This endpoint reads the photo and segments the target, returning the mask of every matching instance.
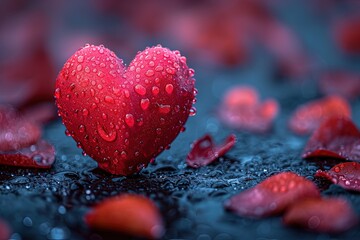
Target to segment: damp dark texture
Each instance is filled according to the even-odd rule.
[[[258,15],[259,19],[267,19],[271,15],[292,30],[304,46],[304,51],[295,51],[294,58],[287,59],[293,52],[282,51],[276,43],[282,43],[259,33],[262,47],[249,46],[243,52],[242,39],[219,46],[212,48],[218,38],[235,31],[217,27],[236,22],[224,11],[215,15],[210,11],[224,9],[217,6],[205,7],[205,1],[198,1],[193,11],[189,6],[194,1],[185,1],[185,7],[175,0],[177,5],[170,7],[172,1],[137,1],[146,4],[141,9],[132,5],[127,8],[122,1],[99,1],[95,0],[47,6],[62,12],[49,17],[52,21],[44,21],[42,16],[32,25],[44,28],[46,24],[55,24],[47,33],[47,54],[55,55],[56,71],[60,70],[67,58],[86,43],[106,45],[128,64],[137,51],[158,43],[181,51],[195,71],[197,93],[196,116],[189,118],[185,126],[186,130],[179,135],[171,145],[170,149],[165,151],[139,173],[128,177],[112,175],[97,168],[97,163],[87,156],[83,156],[75,141],[64,134],[65,129],[59,118],[45,125],[43,136],[45,140],[54,145],[56,152],[55,162],[50,169],[28,169],[0,165],[0,216],[11,228],[11,239],[89,239],[93,240],[110,239],[137,239],[117,233],[104,232],[90,229],[84,222],[84,216],[97,203],[109,197],[124,193],[135,193],[147,196],[159,206],[165,225],[164,239],[230,240],[237,239],[360,239],[360,230],[359,226],[338,235],[319,234],[284,226],[280,216],[256,220],[238,216],[224,209],[224,202],[233,196],[280,172],[292,171],[316,183],[324,197],[344,197],[360,216],[360,197],[358,193],[352,192],[330,183],[325,179],[313,177],[317,170],[327,171],[337,164],[340,160],[322,159],[303,160],[301,155],[309,136],[298,136],[288,129],[288,120],[297,106],[323,97],[316,84],[322,70],[335,68],[353,71],[360,70],[359,55],[345,55],[332,39],[330,24],[360,6],[356,1],[287,1],[274,1],[265,13],[255,8],[248,8],[250,18]],[[239,84],[249,85],[255,88],[264,99],[273,98],[279,102],[279,112],[270,131],[263,135],[244,131],[236,131],[222,124],[217,115],[222,98],[228,90]],[[216,142],[222,142],[233,132],[236,136],[237,142],[230,151],[209,165],[196,169],[186,166],[186,158],[193,142],[206,134],[211,134]],[[212,18],[208,32],[202,33],[205,50],[197,51],[200,46],[193,38],[185,38],[184,43],[179,43],[187,30],[163,25],[181,23],[187,20],[196,23]],[[22,92],[23,88],[17,87],[17,97],[10,104],[20,108],[42,99],[52,101],[53,91],[38,98],[40,89],[36,89],[28,96]],[[161,3],[173,10],[181,7],[185,14],[178,14],[168,21],[161,22],[162,17],[172,15],[165,11],[158,11]],[[360,102],[358,97],[350,102],[353,111],[352,118],[356,125],[360,127]],[[10,87],[5,88],[5,82],[0,82],[0,102],[4,102]],[[74,24],[70,30],[58,31],[60,21],[53,21],[56,16],[68,25]],[[18,8],[17,4],[12,5],[8,3],[9,11],[0,15],[4,18]],[[147,12],[155,12],[157,17],[150,17],[151,22],[143,20]],[[303,62],[299,52],[310,54],[311,60]],[[36,9],[40,2],[27,6],[26,11]],[[11,29],[11,25],[1,31],[1,36],[8,36],[5,32]],[[22,20],[25,29],[32,18]],[[168,30],[162,32],[153,27],[159,25]],[[35,35],[31,39],[35,41],[44,36]],[[35,62],[29,57],[27,67]],[[9,41],[13,39],[23,39],[15,34]],[[160,2],[151,8],[149,3]],[[209,57],[208,53],[209,49],[215,49]],[[6,57],[0,57],[1,64]],[[196,14],[198,9],[206,9]],[[38,68],[30,67],[34,72]],[[36,80],[38,86],[44,86]],[[304,62],[311,64],[305,67]],[[194,34],[194,28],[189,32]],[[48,69],[44,63],[43,69]],[[96,8],[100,9],[96,15]]]

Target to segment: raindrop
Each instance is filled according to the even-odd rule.
[[[126,98],[129,98],[130,96],[130,94],[128,90],[124,90],[124,94]]]
[[[195,116],[197,111],[195,107],[191,107],[189,114],[189,116]]]
[[[161,70],[162,72],[164,68],[162,67],[164,66],[162,66],[158,65],[160,66],[155,67],[155,71],[160,72]]]
[[[126,124],[130,127],[133,127],[135,122],[134,119],[133,115],[129,113],[130,114],[126,114],[125,119]]]
[[[139,84],[138,84],[133,88],[135,88],[135,92],[139,94],[140,95],[145,95],[146,93],[146,88]]]
[[[174,68],[170,67],[168,68],[166,68],[166,72],[169,74],[174,75],[176,71]]]
[[[105,96],[104,101],[105,99],[105,102],[113,104],[115,103],[114,99],[110,96]]]
[[[87,65],[85,68],[85,72],[88,73],[90,72],[90,69]]]
[[[154,75],[155,74],[153,70],[149,69],[151,70],[149,70],[144,74],[149,77],[150,77]]]
[[[105,121],[107,118],[107,114],[103,113],[102,112],[102,117]]]
[[[141,99],[140,105],[143,110],[146,110],[149,106],[150,102],[148,98],[144,98],[146,99]]]
[[[77,71],[81,71],[82,69],[82,65],[80,63],[77,67]]]
[[[77,61],[80,63],[82,63],[84,59],[84,58],[81,54],[79,57],[78,55]]]
[[[85,107],[82,111],[83,116],[88,116],[89,112]]]
[[[78,128],[80,133],[86,132],[85,131],[85,126],[84,125],[80,125],[79,128]]]
[[[149,64],[149,66],[153,67],[155,65],[154,61],[150,61]]]
[[[157,128],[156,130],[156,134],[160,135],[162,131],[162,129],[161,128]]]
[[[67,136],[71,136],[71,134],[69,130],[67,128],[65,131],[65,135]]]
[[[193,77],[195,73],[194,69],[190,68],[188,71],[190,77]]]
[[[98,123],[97,128],[98,132],[101,138],[106,141],[108,142],[112,142],[116,140],[117,135],[116,131],[112,131],[109,133],[106,132],[103,127],[99,124]]]
[[[152,88],[152,93],[155,97],[159,92],[160,90],[158,87],[154,86]]]
[[[159,105],[159,112],[165,114],[169,113],[171,109],[171,106],[169,105]]]
[[[168,84],[165,86],[165,90],[169,95],[172,94],[174,88],[172,84]]]
[[[55,94],[54,95],[56,99],[59,99],[61,96],[61,92],[60,88],[56,88],[55,90]]]

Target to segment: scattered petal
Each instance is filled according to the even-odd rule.
[[[27,147],[37,142],[41,135],[41,130],[38,124],[35,123],[23,118],[12,108],[4,105],[0,105],[0,151],[9,151],[16,150]]]
[[[308,134],[314,131],[320,124],[323,121],[327,118],[333,116],[338,116],[351,117],[351,108],[346,100],[338,96],[333,95],[317,100],[312,101],[301,106],[296,109],[291,118],[289,122],[289,126],[292,131],[298,134]]]
[[[271,128],[273,121],[276,116],[278,112],[278,103],[273,99],[269,99],[261,103],[258,98],[258,92],[253,88],[245,86],[239,86],[233,88],[225,94],[223,102],[219,110],[219,116],[222,121],[226,124],[233,128],[241,130],[246,130],[254,132],[262,133],[267,131]]]
[[[56,108],[54,104],[52,103],[42,103],[27,107],[23,112],[22,110],[23,118],[29,121],[34,122],[39,124],[40,125],[45,124],[49,122],[54,119],[55,119],[56,115]]]
[[[17,150],[11,151],[5,151],[7,152],[0,151],[0,164],[5,165],[20,167],[43,168],[50,168],[55,160],[55,151],[54,147],[50,144],[43,140],[41,140],[35,144],[28,147]]]
[[[11,231],[7,223],[5,222],[1,219],[0,220],[0,240],[5,240],[10,239],[10,235]]]
[[[304,149],[303,154],[303,158],[324,157],[338,158],[346,160],[360,161],[360,132],[351,120],[347,118],[343,117],[331,117],[324,121],[319,127],[313,134],[310,138]]]
[[[339,198],[313,198],[309,199],[299,200],[291,206],[285,214],[283,220],[285,225],[294,226],[317,232],[332,233],[339,233],[348,230],[356,225],[358,221],[358,219],[349,203],[343,199]]]
[[[335,41],[339,47],[344,53],[351,54],[359,54],[360,52],[360,33],[358,30],[360,27],[360,18],[357,14],[353,16],[347,17],[343,19],[337,20],[339,21],[335,23],[333,30]]]
[[[282,213],[295,201],[311,197],[320,197],[319,191],[313,182],[308,180],[303,177],[291,172],[284,172],[268,178],[254,187],[244,191],[232,197],[225,203],[225,207],[239,215],[256,218],[271,216]]]
[[[333,167],[328,171],[326,171],[318,170],[315,175],[317,177],[323,177],[327,179],[335,184],[339,185],[345,189],[349,190],[358,191],[360,192],[360,163],[354,162],[344,162],[346,163],[341,163],[336,165]]]
[[[327,71],[320,76],[319,86],[320,90],[323,94],[329,95],[333,95],[335,94],[347,99],[354,99],[360,95],[360,74],[354,72],[342,71]]]
[[[194,168],[198,168],[202,166],[206,166],[225,154],[233,147],[236,141],[236,137],[233,133],[226,139],[224,144],[218,146],[214,144],[213,139],[210,135],[206,135],[199,139],[194,142],[191,150],[186,159],[187,165]]]
[[[86,215],[85,220],[87,224],[91,227],[104,230],[116,231],[135,236],[150,238],[152,239],[161,237],[164,232],[164,228],[160,212],[154,203],[146,197],[138,195],[132,195],[126,194],[107,199],[95,206],[93,210]]]

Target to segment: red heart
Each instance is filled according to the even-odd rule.
[[[56,82],[55,98],[64,124],[67,128],[68,134],[72,136],[85,153],[96,160],[101,168],[113,174],[128,175],[139,171],[170,144],[180,132],[189,115],[194,115],[195,109],[191,106],[197,91],[194,87],[193,70],[187,66],[185,57],[181,56],[178,51],[172,51],[159,45],[139,52],[127,68],[124,65],[122,60],[117,58],[113,52],[102,46],[93,46],[87,45],[69,58],[60,72]]]

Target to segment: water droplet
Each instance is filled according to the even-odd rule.
[[[77,67],[77,71],[81,71],[82,69],[82,65],[80,63]]]
[[[190,68],[188,71],[190,77],[193,77],[195,73],[194,69]]]
[[[104,101],[105,99],[105,102],[113,104],[115,103],[114,99],[110,96],[105,96]]]
[[[88,73],[90,72],[90,69],[87,65],[85,68],[85,72]]]
[[[170,67],[168,68],[166,68],[166,72],[169,74],[174,75],[176,71],[174,68]]]
[[[79,57],[78,55],[77,61],[80,63],[82,63],[84,59],[84,56],[80,55]]]
[[[156,130],[156,134],[160,135],[162,131],[162,129],[161,128],[157,128]]]
[[[162,67],[164,66],[162,66],[158,65],[160,66],[155,67],[155,71],[160,72],[161,70],[162,72],[164,68]]]
[[[95,90],[91,88],[90,91],[92,97],[96,96],[95,95]]]
[[[85,126],[84,125],[80,125],[79,128],[78,128],[80,133],[86,132],[85,131]]]
[[[143,110],[146,110],[149,106],[150,102],[148,98],[144,98],[146,99],[141,99],[140,105]]]
[[[195,116],[197,111],[195,107],[191,107],[189,114],[189,116]]]
[[[61,92],[60,88],[56,88],[55,90],[55,94],[54,95],[56,99],[59,99],[61,96]]]
[[[169,95],[172,94],[174,88],[172,84],[168,84],[165,86],[165,90]]]
[[[181,127],[180,132],[183,132],[187,129],[185,127]]]
[[[97,88],[98,86],[98,90],[99,88],[100,90],[104,87],[100,84],[98,84]]]
[[[66,129],[65,132],[66,137],[67,136],[71,136],[71,135],[70,131]]]
[[[135,88],[135,92],[139,94],[140,95],[145,95],[146,93],[146,88],[139,84],[138,84],[133,88]]]
[[[197,88],[194,88],[193,93],[194,97],[195,96],[199,93],[198,92]]]
[[[103,47],[100,47],[99,49],[99,53],[102,54],[104,53],[104,51]]]
[[[106,141],[108,142],[112,142],[116,140],[117,135],[116,131],[110,131],[110,133],[107,133],[104,129],[99,123],[97,126],[97,128],[98,132],[101,138]]]
[[[133,115],[129,113],[130,114],[126,114],[125,119],[126,124],[130,127],[133,127],[135,122],[134,119]]]
[[[102,112],[102,117],[105,121],[107,118],[107,114],[103,113]]]
[[[149,66],[153,67],[155,65],[154,61],[150,61],[149,64]]]
[[[340,172],[340,168],[336,166],[334,169],[335,172],[338,173]]]
[[[126,98],[129,98],[130,96],[130,94],[128,90],[124,90],[124,94]]]
[[[160,90],[158,87],[154,86],[152,88],[152,93],[155,97],[159,92]]]
[[[149,77],[150,77],[154,75],[155,74],[153,70],[149,69],[151,70],[146,70],[148,71],[144,74]]]
[[[165,114],[169,113],[171,109],[171,106],[169,105],[159,105],[159,112]]]
[[[85,107],[82,111],[83,116],[88,116],[89,112]]]

